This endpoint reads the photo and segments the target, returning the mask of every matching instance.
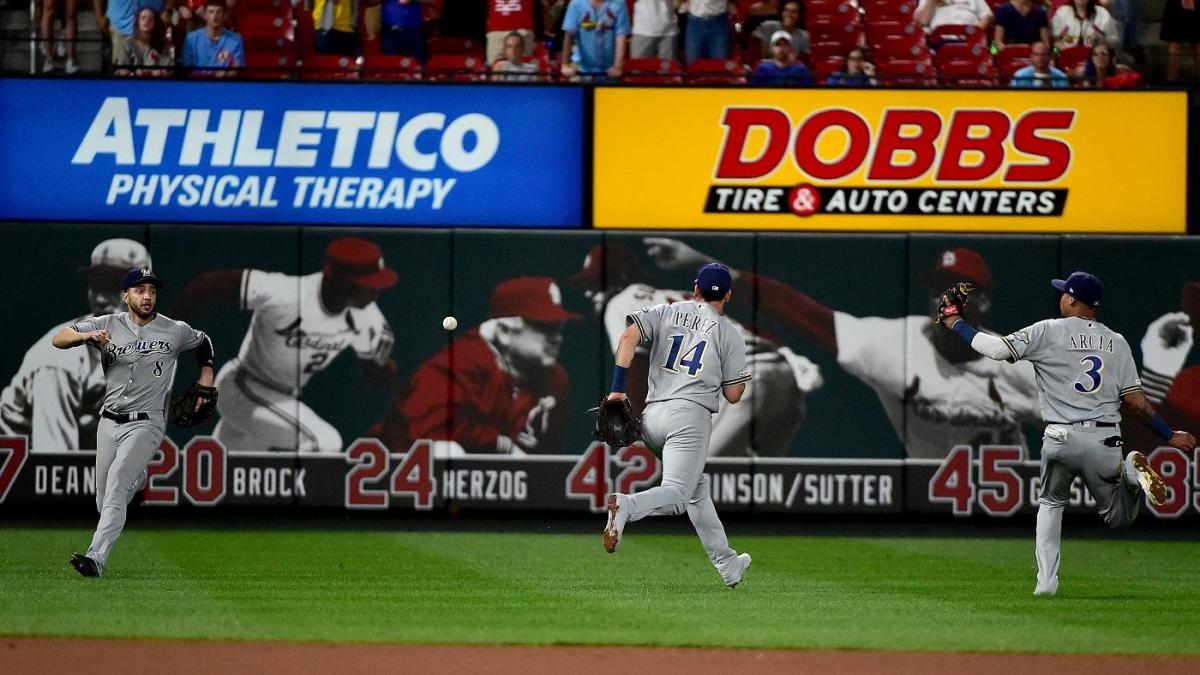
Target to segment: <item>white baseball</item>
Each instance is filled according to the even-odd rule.
[[[452,331],[457,328],[458,322],[456,318],[452,316],[448,316],[443,319],[442,323],[442,327],[447,331]]]

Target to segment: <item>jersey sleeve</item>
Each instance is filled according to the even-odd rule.
[[[626,323],[636,325],[639,331],[641,343],[650,343],[655,339],[659,325],[668,308],[668,304],[664,303],[629,313],[626,318]]]
[[[359,359],[371,361],[383,365],[390,359],[394,342],[394,336],[389,324],[376,303],[371,303],[355,316],[355,321],[359,329],[350,343]]]
[[[1047,320],[1043,320],[1032,325],[1014,332],[1002,338],[1010,353],[1009,361],[1014,363],[1022,359],[1037,362],[1044,344],[1047,328],[1049,324]]]
[[[201,331],[195,329],[185,322],[176,320],[176,326],[179,333],[179,344],[178,351],[182,352],[193,350],[198,346],[206,339],[206,335]]]
[[[729,322],[723,322],[721,365],[722,369],[721,378],[721,386],[726,387],[748,382],[752,377],[752,372],[747,363],[745,344],[739,331]]]
[[[842,312],[834,312],[835,335],[837,342],[837,361],[846,371],[875,389],[894,397],[902,397],[906,383],[905,379],[906,353],[905,318],[858,317]]]
[[[1114,344],[1114,354],[1116,362],[1114,368],[1114,373],[1118,389],[1118,396],[1122,397],[1130,393],[1142,390],[1142,385],[1130,347],[1124,338],[1120,337]]]
[[[71,328],[78,332],[84,333],[108,328],[109,322],[113,315],[103,315],[82,320],[71,324]]]
[[[256,310],[262,307],[272,305],[296,306],[299,301],[299,280],[295,277],[280,273],[273,273],[247,268],[243,273],[239,291],[239,307],[244,310]]]

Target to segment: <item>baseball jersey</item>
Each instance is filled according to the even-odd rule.
[[[1124,337],[1095,320],[1078,317],[1066,317],[1040,321],[1003,338],[1011,353],[1011,361],[1025,360],[1034,364],[1043,419],[1048,422],[1069,423],[1092,420],[1108,422],[1120,422],[1120,397],[1142,389],[1130,348]]]
[[[834,313],[839,365],[874,389],[911,458],[944,458],[955,445],[1003,444],[1025,446],[1021,421],[1039,422],[1033,366],[1021,363],[1016,368],[984,357],[954,364],[941,355],[925,331],[934,327],[926,316],[912,316],[895,318],[857,317],[841,312]]]
[[[102,347],[87,345],[99,349],[106,383],[104,407],[116,413],[166,411],[167,400],[171,392],[179,354],[193,349],[207,338],[203,333],[192,328],[186,323],[158,314],[147,325],[139,326],[125,312],[86,319],[75,323],[73,329],[80,332],[106,330],[110,332],[110,341]]]
[[[28,435],[31,451],[59,451],[95,448],[95,436],[100,404],[104,396],[105,384],[99,352],[87,349],[58,349],[53,346],[52,339],[61,329],[92,317],[87,314],[55,327],[45,334],[27,351],[17,372],[10,383],[0,394],[0,435]]]
[[[362,309],[348,307],[338,314],[330,314],[322,305],[320,291],[323,276],[321,271],[300,277],[250,269],[242,273],[239,300],[241,309],[253,311],[250,326],[242,342],[238,356],[240,367],[256,378],[283,391],[295,394],[317,373],[324,369],[345,348],[352,347],[359,358],[386,365],[393,341],[391,328],[374,301]]]
[[[641,342],[650,344],[649,360],[650,364],[647,403],[678,399],[693,401],[715,413],[719,409],[720,388],[749,381],[752,375],[746,360],[745,343],[738,331],[726,317],[717,313],[709,304],[693,301],[683,301],[668,304],[663,303],[628,314],[627,321],[637,326]]]
[[[614,352],[627,325],[627,317],[641,309],[664,303],[668,304],[683,301],[691,297],[690,292],[657,289],[644,284],[631,284],[609,299],[604,310],[604,325]],[[753,355],[777,350],[777,346],[768,340],[757,335],[735,320],[725,317],[745,342],[747,354],[753,359]]]

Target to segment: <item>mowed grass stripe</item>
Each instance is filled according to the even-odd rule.
[[[0,529],[0,634],[107,637],[539,644],[601,644],[1099,653],[1200,654],[1200,585],[1193,583],[1200,542],[1066,541],[1059,598],[1033,598],[1034,565],[1031,539],[737,537],[732,544],[753,554],[755,564],[738,590],[724,588],[695,537],[629,534],[616,555],[602,552],[598,535],[506,533],[153,530],[130,529],[119,542],[105,579],[83,580],[65,563],[70,551],[84,548],[89,531]]]

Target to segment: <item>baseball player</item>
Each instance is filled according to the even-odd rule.
[[[662,485],[634,495],[613,493],[608,500],[608,522],[602,534],[603,547],[610,553],[618,548],[626,524],[653,515],[678,515],[686,511],[712,563],[728,587],[736,587],[752,562],[749,553],[737,554],[729,545],[703,473],[719,396],[734,405],[741,399],[752,376],[747,362],[745,340],[723,314],[732,294],[729,268],[713,262],[700,268],[694,281],[693,300],[659,304],[630,314],[618,345],[610,400],[626,399],[627,372],[639,344],[650,345],[649,389],[642,424],[643,439],[649,447],[661,450],[663,465]]]
[[[1033,368],[1028,362],[1009,369],[983,358],[931,323],[927,315],[894,318],[859,317],[829,308],[801,292],[765,275],[735,271],[734,291],[750,296],[757,289],[758,310],[780,325],[807,336],[836,354],[840,366],[875,390],[910,458],[943,458],[957,445],[997,444],[1026,446],[1021,423],[1039,423]],[[991,303],[993,277],[981,254],[971,249],[957,248],[944,251],[923,281],[935,306],[938,291],[953,281],[972,281],[983,293],[966,308],[969,319],[981,325]],[[712,259],[678,240],[654,238],[650,253],[661,267],[680,267]]]
[[[55,348],[68,349],[85,343],[101,355],[106,385],[97,438],[95,482],[100,520],[86,555],[72,554],[70,564],[84,577],[100,577],[105,572],[111,550],[125,525],[127,505],[146,484],[147,467],[159,447],[165,431],[167,406],[180,353],[193,350],[200,370],[198,383],[210,387],[213,381],[213,346],[206,334],[156,312],[157,292],[162,282],[149,268],[130,269],[122,281],[122,299],[128,311],[90,318],[62,328],[51,340]]]
[[[805,416],[805,398],[824,384],[818,366],[808,359],[753,332],[733,318],[725,317],[745,342],[748,362],[754,374],[756,388],[749,405],[734,406],[723,401],[714,419],[709,451],[711,456],[745,455],[775,457],[785,455]],[[582,268],[571,279],[593,303],[597,314],[601,318],[615,354],[621,336],[626,328],[625,317],[641,308],[692,299],[690,292],[658,289],[651,286],[639,260],[629,249],[618,243],[593,246],[586,255]],[[640,385],[647,371],[647,347],[639,346],[633,363],[628,394],[635,408],[642,409],[646,392]]]
[[[416,439],[433,439],[436,457],[478,454],[560,453],[564,451],[570,383],[565,369],[558,363],[564,324],[582,317],[563,308],[560,289],[550,277],[517,277],[497,284],[489,300],[489,319],[456,339],[418,368],[407,388],[399,391],[384,418],[371,431],[393,451],[406,451]]]
[[[1058,588],[1062,515],[1075,477],[1081,476],[1105,521],[1113,528],[1130,524],[1137,515],[1142,490],[1154,504],[1162,504],[1167,498],[1166,486],[1141,452],[1133,451],[1122,461],[1120,429],[1122,403],[1169,445],[1190,452],[1197,442],[1190,433],[1170,429],[1146,399],[1129,346],[1124,337],[1101,323],[1096,316],[1104,290],[1096,276],[1077,270],[1065,280],[1055,279],[1050,284],[1061,293],[1059,304],[1061,318],[1040,321],[1003,338],[980,332],[961,316],[961,306],[944,301],[939,311],[940,323],[958,335],[973,350],[996,361],[1026,361],[1034,364],[1043,417],[1047,423],[1043,439],[1040,494],[1036,530],[1036,556],[1038,571],[1035,595],[1055,595]]]
[[[393,287],[399,276],[385,265],[381,249],[371,241],[346,236],[328,243],[322,270],[300,277],[254,269],[217,270],[205,273],[190,282],[172,310],[184,318],[194,316],[210,301],[224,302],[253,313],[237,357],[226,363],[217,376],[218,387],[223,391],[216,404],[220,417],[213,434],[230,451],[270,450],[331,453],[344,451],[340,432],[299,399],[302,388],[348,347],[354,350],[367,385],[381,389],[395,375],[396,365],[390,354],[395,340],[391,329],[375,301],[381,291]]]
[[[0,435],[24,435],[28,437],[31,452],[47,452],[86,449],[96,448],[96,430],[105,383],[98,352],[87,350],[62,351],[52,348],[51,339],[63,328],[92,317],[112,313],[120,304],[122,277],[129,268],[150,266],[150,255],[141,243],[129,239],[117,238],[103,241],[92,250],[89,267],[79,268],[88,275],[88,301],[90,312],[52,328],[27,351],[16,374],[0,394]]]

